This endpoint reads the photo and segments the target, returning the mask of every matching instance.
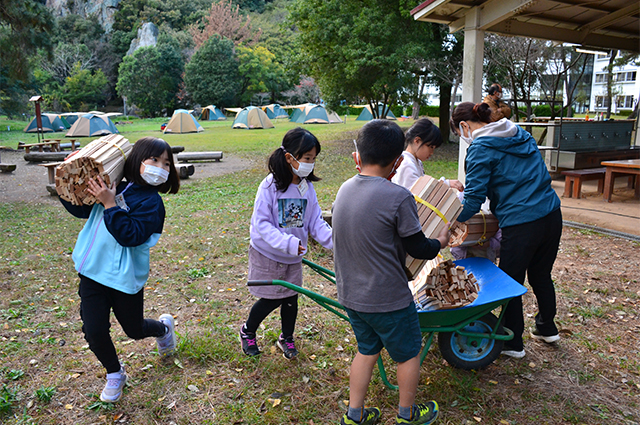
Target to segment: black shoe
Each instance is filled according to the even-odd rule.
[[[543,335],[536,329],[538,328],[531,328],[530,331],[530,336],[535,339],[543,341],[548,344],[551,344],[559,340],[560,338],[559,334],[557,333],[554,335]]]
[[[284,339],[282,333],[278,339],[277,344],[276,342],[277,347],[281,349],[285,358],[290,359],[297,357],[298,353],[297,349],[296,349],[294,341],[293,336],[290,336]]]
[[[245,332],[245,327],[242,325],[239,334],[240,338],[241,346],[244,353],[249,356],[257,356],[261,353],[257,345],[256,337],[256,333],[251,333]]]

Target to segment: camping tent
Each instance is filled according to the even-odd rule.
[[[276,104],[269,104],[271,105],[263,106],[262,109],[267,115],[270,119],[287,118],[289,118],[289,115],[286,110],[281,107],[280,105]]]
[[[308,103],[310,104],[296,106],[292,115],[290,121],[302,124],[306,124],[313,123],[322,124],[339,123],[344,122],[335,113],[331,113],[326,110],[324,106]]]
[[[368,121],[373,119],[372,109],[370,105],[353,105],[349,107],[356,108],[364,108],[360,114],[355,120],[363,120]],[[389,109],[385,118],[388,120],[395,120],[397,119],[390,109]],[[382,113],[384,105],[378,105],[378,115],[380,116]]]
[[[202,114],[201,112],[200,120],[225,120],[227,119],[223,112],[214,105],[209,105],[202,109]]]
[[[274,128],[274,126],[264,111],[257,107],[251,105],[240,110],[237,114],[233,123],[232,128],[237,129],[255,129]]]
[[[91,114],[84,114],[77,119],[66,134],[67,137],[82,137],[99,136],[118,133],[119,132],[109,117],[103,116],[98,116]]]
[[[42,124],[42,132],[51,132],[64,131],[65,129],[64,123],[60,119],[57,114],[43,113],[41,114]],[[37,132],[37,122],[35,116],[26,128],[25,126],[24,132]]]
[[[60,114],[61,119],[63,116],[69,124],[73,125],[78,118],[85,113],[73,112],[69,112],[71,113],[64,113]]]
[[[204,131],[203,127],[199,124],[195,118],[186,110],[182,109],[175,110],[171,119],[168,123],[163,132],[164,133],[176,133],[178,134],[183,133],[196,132],[200,132]]]

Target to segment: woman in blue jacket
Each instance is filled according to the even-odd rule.
[[[143,318],[143,298],[144,286],[149,275],[149,249],[157,243],[163,228],[165,213],[163,202],[158,192],[176,193],[179,188],[179,180],[174,164],[170,146],[162,139],[147,137],[136,141],[125,163],[124,170],[125,182],[108,187],[100,177],[89,181],[87,191],[98,200],[94,205],[75,206],[61,199],[62,204],[75,217],[88,219],[78,237],[72,257],[80,278],[79,293],[81,300],[80,312],[83,323],[82,329],[90,348],[107,371],[107,382],[100,396],[103,402],[117,402],[120,398],[128,376],[120,362],[109,333],[111,309],[127,335],[135,340],[152,336],[156,338],[159,353],[166,356],[175,350],[174,320],[172,314],[162,314],[158,321]]]
[[[519,283],[524,284],[525,273],[536,298],[539,310],[535,318],[535,327],[531,329],[531,336],[551,344],[559,339],[558,330],[554,322],[556,311],[556,298],[551,272],[556,258],[562,231],[562,218],[560,208],[560,200],[551,186],[551,179],[533,136],[505,118],[491,123],[491,110],[488,104],[463,102],[454,110],[450,123],[452,131],[460,136],[461,141],[469,144],[465,162],[466,176],[463,210],[457,220],[463,222],[478,212],[486,197],[490,199],[490,209],[499,221],[502,232],[500,268]],[[505,312],[505,326],[514,331],[514,339],[505,343],[503,354],[522,359],[525,354],[522,336],[524,329],[522,298],[518,297],[510,301]]]

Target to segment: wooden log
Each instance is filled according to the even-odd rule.
[[[213,151],[211,152],[182,152],[177,155],[177,159],[179,162],[200,161],[212,160],[219,161],[223,158],[223,152],[219,151]]]
[[[33,152],[29,153],[25,153],[24,160],[30,162],[59,162],[64,160],[68,154],[67,152]]]
[[[186,149],[182,146],[171,146],[171,152],[174,154],[176,154],[184,151]]]
[[[188,179],[189,177],[190,176],[194,174],[195,170],[195,168],[193,164],[175,164],[176,169],[178,173],[180,179]]]
[[[16,165],[14,164],[0,163],[0,171],[3,172],[7,173],[12,172],[16,169]]]

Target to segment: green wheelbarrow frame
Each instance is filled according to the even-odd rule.
[[[473,272],[480,286],[479,296],[473,303],[462,308],[444,310],[418,311],[421,331],[426,340],[423,344],[420,356],[421,366],[432,344],[435,333],[449,333],[457,338],[462,338],[465,345],[477,345],[486,340],[505,341],[511,340],[514,336],[511,330],[500,325],[506,310],[507,303],[514,297],[524,294],[526,289],[509,277],[488,260],[479,258],[471,258],[455,262]],[[321,306],[344,320],[349,321],[344,307],[337,301],[307,289],[282,280],[253,280],[248,282],[248,286],[279,285],[285,287],[308,297]],[[498,307],[502,307],[497,321],[489,326],[483,323],[482,331],[472,325],[471,330],[465,330],[469,325],[474,323],[488,314]],[[335,276],[334,272],[303,258],[302,262],[324,278],[335,284]],[[380,355],[377,362],[380,375],[384,384],[391,389],[397,389],[396,385],[391,384],[388,379],[382,358]]]

